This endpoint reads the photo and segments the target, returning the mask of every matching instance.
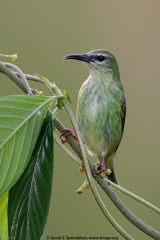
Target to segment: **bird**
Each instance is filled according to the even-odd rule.
[[[65,56],[65,59],[70,59],[82,61],[89,68],[90,72],[89,76],[85,82],[82,85],[79,91],[77,103],[77,111],[76,116],[81,136],[81,137],[88,152],[90,156],[96,156],[100,163],[97,168],[101,173],[104,172],[105,173],[109,169],[111,173],[109,174],[108,179],[117,184],[118,186],[119,182],[117,176],[116,177],[113,161],[114,156],[121,141],[124,129],[126,112],[126,100],[123,86],[120,77],[119,69],[117,61],[113,54],[109,51],[104,49],[97,49],[81,54],[72,54]]]

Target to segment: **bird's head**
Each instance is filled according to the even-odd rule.
[[[119,77],[119,74],[118,65],[116,60],[113,54],[106,50],[100,49],[96,50],[93,50],[87,53],[81,54],[72,54],[65,57],[64,59],[73,59],[77,60],[82,61],[89,67],[90,71],[99,71],[102,73],[109,73],[118,74]]]

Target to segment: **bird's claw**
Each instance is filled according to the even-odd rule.
[[[60,138],[62,143],[64,144],[66,142],[66,138],[69,136],[70,136],[75,140],[77,141],[77,139],[75,135],[68,129],[67,128],[62,131],[61,132]]]
[[[100,175],[102,178],[106,177],[106,169],[104,165],[103,167],[103,164],[98,161],[99,162],[95,163],[95,171],[96,169],[95,173]]]
[[[100,163],[97,168],[98,171],[101,172],[106,172],[106,170],[105,166],[101,163]]]
[[[98,172],[99,174],[102,178],[104,178],[110,175],[112,171],[108,168],[107,170],[104,165],[101,163],[99,163],[97,164],[96,165],[97,174]]]

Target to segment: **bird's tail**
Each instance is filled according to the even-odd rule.
[[[108,179],[115,183],[115,184],[120,185],[117,177],[115,173],[115,170],[113,164],[112,167],[111,171],[112,171],[108,177]]]

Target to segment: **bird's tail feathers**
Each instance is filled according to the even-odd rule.
[[[108,179],[115,183],[115,184],[120,185],[120,184],[116,175],[115,172],[114,166],[112,164],[112,167],[111,171],[112,171],[108,177]]]

